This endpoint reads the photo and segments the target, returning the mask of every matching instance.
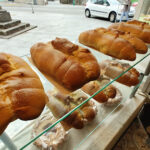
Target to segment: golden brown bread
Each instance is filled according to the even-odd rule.
[[[150,25],[148,23],[136,20],[131,20],[126,23],[130,24],[134,24],[140,26],[140,27],[150,29]]]
[[[97,101],[101,103],[107,102],[109,98],[114,98],[116,94],[116,88],[115,90],[114,86],[111,85],[105,88],[105,89],[100,92],[95,96],[93,98]],[[86,93],[90,95],[92,95],[101,89],[102,89],[102,87],[106,85],[104,80],[102,81],[94,80],[96,81],[91,81],[83,86],[81,89]]]
[[[95,100],[101,103],[113,104],[114,103],[120,102],[121,98],[122,100],[122,95],[120,91],[114,86],[113,85],[109,85],[100,92],[93,97]],[[102,76],[99,80],[91,81],[83,86],[82,89],[84,92],[90,95],[92,95],[100,90],[107,85],[110,81],[108,78],[104,78]]]
[[[103,76],[104,75],[105,75],[113,79],[117,77],[123,72],[127,70],[130,66],[129,64],[121,63],[120,63],[115,60],[104,60],[106,61],[102,61],[100,64],[100,67],[102,71],[101,71]],[[133,86],[139,83],[139,78],[138,80],[139,74],[139,72],[134,68],[131,69],[126,73],[120,77],[120,78],[115,81],[117,81],[128,86]]]
[[[116,29],[111,29],[99,28],[96,30],[104,30],[102,31],[108,34],[113,34],[114,36],[122,38],[126,40],[135,48],[135,52],[143,54],[147,52],[148,48],[146,44],[140,39],[134,36],[129,33],[127,33],[120,31]]]
[[[143,26],[145,25],[138,25],[141,23],[137,24],[139,23],[132,24],[132,22],[127,23],[129,22],[124,23],[126,22],[122,22],[120,23],[116,23],[112,24],[109,28],[113,28],[123,32],[131,33],[130,34],[135,36],[139,38],[145,42],[148,43],[150,43],[150,29],[146,27]]]
[[[28,65],[21,58],[8,54],[4,53],[0,53],[0,134],[2,133],[10,122],[19,118],[19,119],[24,120],[30,120],[35,118],[39,116],[41,113],[45,105],[47,97],[44,92],[43,87],[38,77]]]
[[[49,98],[49,102],[47,105],[51,110],[54,116],[58,119],[59,119],[62,117],[77,106],[88,98],[86,94],[80,90],[78,90],[68,95],[65,95],[59,92],[55,91],[49,92],[48,94]],[[95,118],[97,111],[95,104],[90,100],[87,102],[79,108],[72,113],[66,118],[61,122],[64,125],[63,123],[65,123],[65,127],[67,125],[68,127],[72,128],[80,129],[84,127],[86,123],[90,122],[91,121]]]
[[[32,59],[37,67],[43,72],[53,77],[59,82],[67,88],[70,89],[76,89],[80,87],[87,82],[91,80],[93,80],[99,77],[100,71],[97,60],[96,59],[91,53],[89,50],[81,47],[72,43],[66,39],[56,38],[56,39],[52,41],[45,44],[43,43],[38,43],[31,47],[31,53]]]
[[[127,41],[122,38],[116,36],[112,34],[106,33],[102,30],[105,28],[98,28],[98,29],[86,31],[81,33],[79,36],[79,42],[85,45],[93,48],[105,54],[119,59],[132,60],[132,61],[135,60],[136,56],[135,50],[131,44]]]

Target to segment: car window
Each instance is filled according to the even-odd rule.
[[[111,4],[116,5],[121,4],[116,0],[109,0]]]
[[[90,1],[94,4],[96,4],[97,0],[92,0]]]
[[[106,0],[105,1],[106,5],[109,6],[110,6],[109,2]]]
[[[104,0],[96,0],[98,1],[94,4],[98,4],[103,5],[104,4]]]

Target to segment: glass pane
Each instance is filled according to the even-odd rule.
[[[94,94],[72,110],[67,114],[61,118],[57,119],[54,124],[50,125],[49,125],[47,129],[42,129],[39,135],[35,136],[35,138],[33,138],[32,134],[33,130],[33,126],[34,126],[37,119],[33,121],[22,121],[18,120],[10,124],[6,131],[6,132],[12,139],[17,146],[18,149],[34,149],[38,148],[32,143],[36,141],[41,137],[41,138],[51,129],[53,133],[53,130],[54,126],[64,119],[74,111],[82,107],[82,105],[86,103],[93,97],[108,86],[113,83],[113,85],[120,89],[121,93],[123,94],[123,98],[121,102],[112,106],[106,106],[105,104],[101,104],[92,99],[97,107],[97,114],[94,120],[90,123],[86,125],[83,129],[73,129],[68,130],[68,135],[65,143],[62,147],[63,150],[63,148],[66,150],[78,149],[78,146],[83,146],[82,143],[84,144],[84,141],[88,138],[91,133],[95,131],[98,127],[104,124],[106,119],[110,117],[114,113],[116,113],[116,108],[121,108],[122,104],[123,103],[128,99],[130,94],[132,89],[132,87],[128,87],[115,81],[116,80],[126,72],[130,70],[133,67],[140,65],[140,62],[144,60],[145,59],[149,58],[150,53],[150,49],[146,54],[137,54],[137,57],[135,61],[131,62],[132,66],[122,73],[116,78],[115,79],[110,81],[107,85]],[[52,90],[54,87],[36,67],[31,64],[28,58],[31,56],[27,55],[29,56],[24,56],[23,59],[32,67],[35,72],[39,75],[44,87],[45,91]],[[89,48],[96,57],[99,62],[100,62],[107,59],[111,60],[112,58],[109,56],[105,55],[90,48]],[[42,117],[45,113],[50,111],[47,106],[45,109],[41,115]],[[129,61],[123,61],[125,60],[119,62],[128,62],[129,64]],[[7,149],[2,147],[1,147],[1,149]],[[0,146],[3,146],[2,143]]]
[[[85,126],[84,128],[80,130],[72,129],[69,130],[69,136],[71,133],[73,140],[72,138],[70,145],[68,140],[67,144],[69,144],[66,146],[70,148],[68,149],[72,149],[76,147],[81,142],[82,144],[82,139],[84,142],[84,138],[88,136],[92,131],[103,123],[106,118],[111,116],[111,112],[112,114],[121,104],[122,103],[128,98],[131,92],[132,88],[130,88],[119,83],[115,82],[114,85],[116,85],[121,91],[123,95],[123,99],[120,104],[119,102],[118,104],[111,107],[108,107],[102,104],[95,102],[97,106],[98,110],[97,116],[96,117],[93,122],[89,125]],[[137,55],[137,57],[136,61],[132,62],[132,66],[129,68],[123,73],[120,76],[142,61],[144,59],[150,55],[150,52],[146,53],[148,54],[142,55]],[[110,59],[112,58],[96,51],[92,50],[93,54],[94,53],[98,60],[99,60],[99,56],[103,59]],[[47,130],[52,129],[55,124],[56,124],[65,118],[65,116],[58,120],[57,121],[54,125],[50,126]],[[90,99],[88,99],[82,103],[82,104],[78,106],[68,114],[68,115],[72,112],[79,108],[80,107]],[[31,144],[35,139],[32,142],[32,140],[23,148],[27,148],[28,150],[28,144],[32,147],[34,146]],[[114,80],[112,80],[109,84],[104,87],[105,88],[110,84],[114,82]],[[41,133],[41,136],[46,132],[48,131],[43,131],[45,132]],[[45,82],[48,87],[49,83],[47,82]],[[118,76],[115,80],[118,78],[119,78]],[[80,136],[78,136],[79,134],[80,132]],[[44,88],[47,89],[47,87]],[[102,90],[101,88],[100,92]],[[26,61],[28,61],[27,59]],[[86,132],[87,131],[89,132]]]

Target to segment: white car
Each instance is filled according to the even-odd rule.
[[[124,6],[119,2],[116,0],[88,0],[86,4],[85,11],[85,16],[88,17],[95,16],[107,18],[112,22],[115,22],[115,20],[119,20]],[[131,6],[130,8],[129,17],[129,18],[133,18],[134,17],[135,9],[135,8]]]

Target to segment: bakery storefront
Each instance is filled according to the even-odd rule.
[[[150,23],[150,13],[149,0],[140,0],[136,9],[135,20],[119,23],[113,23],[107,28],[98,28],[81,32],[76,43],[63,38],[58,38],[46,43],[36,43],[31,46],[30,54],[20,57],[4,53],[0,53],[0,127],[1,140],[0,147],[1,150],[11,149],[9,150],[38,150],[108,150],[112,149],[117,150],[130,150],[131,148],[135,150],[141,149],[146,150],[150,149],[146,143],[148,138],[150,125],[149,116],[145,115],[150,113],[149,103],[150,99]],[[10,136],[13,131],[17,132],[12,137]],[[10,135],[7,134],[9,131]]]

